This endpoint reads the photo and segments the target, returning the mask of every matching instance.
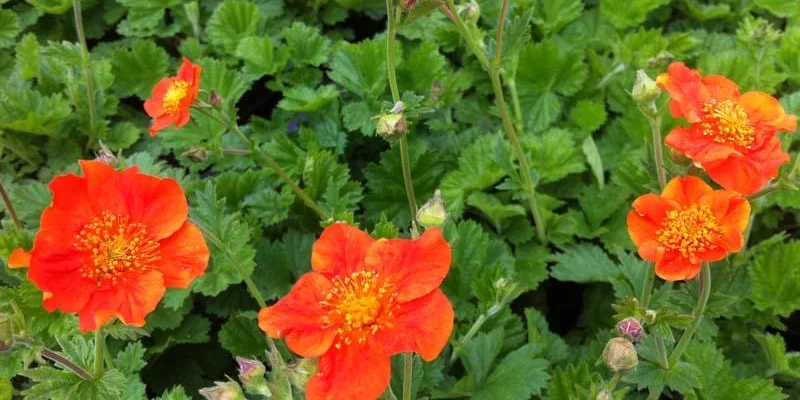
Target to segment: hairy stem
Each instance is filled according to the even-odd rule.
[[[403,356],[404,362],[403,385],[402,400],[411,400],[412,395],[413,369],[413,353],[404,353]]]
[[[72,0],[77,37],[81,46],[82,56],[82,66],[87,94],[87,103],[89,115],[89,140],[87,143],[87,149],[90,147],[96,135],[97,115],[95,100],[94,77],[92,69],[92,65],[87,43],[84,30],[80,0]]]
[[[702,321],[704,312],[710,295],[711,279],[710,268],[708,264],[702,264],[699,284],[700,286],[700,292],[697,303],[693,312],[693,321],[690,327],[684,331],[679,341],[668,360],[670,366],[674,366],[678,362],[693,338],[698,327]]]
[[[651,128],[652,136],[654,147],[654,157],[659,185],[662,190],[666,185],[666,179],[664,165],[663,151],[661,131],[661,119],[660,115],[647,117]]]
[[[8,194],[2,182],[0,182],[0,195],[11,218],[17,230],[21,230],[22,226],[21,222]]]
[[[464,343],[470,340],[478,333],[480,329],[487,320],[501,311],[504,305],[499,303],[495,303],[484,313],[479,316],[470,328],[463,338],[460,339],[459,342]],[[449,360],[448,361],[448,366],[454,363],[458,355],[457,348],[454,347],[453,351]]]
[[[646,309],[648,308],[654,286],[655,276],[655,264],[650,269],[649,267],[645,276],[644,285],[643,291],[641,299],[641,303],[642,307]]]
[[[660,336],[656,338],[657,349],[659,357],[659,361],[664,369],[670,369],[670,364],[667,356],[664,338]]]
[[[15,343],[23,345],[29,348],[36,349],[41,356],[55,363],[60,365],[74,373],[78,376],[85,380],[92,379],[93,375],[82,367],[68,359],[66,356],[59,352],[55,351],[43,346],[38,346],[25,337],[15,336],[14,339]]]
[[[99,326],[95,332],[95,348],[94,371],[94,375],[98,376],[102,374],[104,369],[105,353],[105,335],[102,326]]]

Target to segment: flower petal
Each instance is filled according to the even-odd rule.
[[[745,110],[750,120],[757,125],[770,127],[776,131],[781,131],[794,132],[797,128],[797,123],[795,115],[787,115],[778,100],[769,94],[761,92],[747,92],[740,97],[739,103]]]
[[[376,271],[394,285],[398,301],[403,302],[409,301],[423,296],[438,288],[448,273],[451,261],[451,250],[438,227],[427,230],[421,237],[415,240],[401,239],[385,239],[377,241],[369,250],[366,256],[366,267]]]
[[[688,280],[693,278],[699,273],[701,265],[700,263],[692,263],[687,259],[682,257],[676,252],[668,252],[660,261],[656,262],[656,274],[661,278],[668,281]]]
[[[8,268],[25,268],[29,267],[30,263],[31,257],[30,253],[25,251],[23,248],[15,248],[11,253],[7,262]]]
[[[127,280],[116,285],[105,285],[94,292],[85,307],[79,311],[79,327],[82,332],[93,331],[115,317],[125,324],[138,327],[144,326],[146,316],[155,309],[165,292],[165,288],[162,274],[154,270],[139,272],[131,272],[126,275]]]
[[[177,124],[179,118],[179,114],[165,114],[161,116],[154,119],[152,124],[148,131],[150,136],[152,137],[156,136],[158,132],[172,125]]]
[[[691,123],[695,123],[701,121],[703,103],[712,97],[710,93],[703,83],[700,73],[696,70],[689,69],[683,62],[675,62],[669,65],[667,73],[659,75],[656,80],[657,85],[668,92],[672,99],[670,102],[670,109],[674,117],[679,118],[684,118]]]
[[[363,269],[364,259],[369,247],[374,241],[368,234],[356,228],[344,223],[335,223],[324,230],[319,239],[313,244],[311,261],[312,269],[329,277],[346,276]]]
[[[724,188],[748,195],[756,192],[778,175],[780,166],[790,161],[789,155],[782,150],[780,140],[774,136],[759,148],[751,151],[745,155],[726,158],[717,162],[703,163],[704,168],[710,177]]]
[[[80,253],[76,252],[55,255],[48,257],[42,255],[41,249],[47,249],[46,245],[39,244],[31,254],[31,262],[28,271],[28,278],[42,291],[51,294],[45,297],[43,304],[48,311],[59,310],[66,312],[79,312],[89,300],[96,287],[96,281],[82,276],[81,268],[85,261]]]
[[[351,345],[337,349],[333,348],[319,358],[318,373],[309,380],[306,390],[306,399],[311,400],[373,400],[378,398],[385,390],[389,383],[390,377],[390,358],[382,353],[379,349],[367,343],[360,345]]]
[[[736,100],[740,97],[738,85],[726,77],[719,75],[708,75],[701,78],[703,84],[710,95],[710,97],[718,101],[731,100]]]
[[[682,205],[697,204],[704,195],[712,193],[713,189],[701,179],[694,176],[688,175],[684,177],[677,176],[668,182],[662,193],[662,198],[670,199],[675,201]]]
[[[209,250],[200,230],[190,222],[185,222],[181,228],[170,236],[159,243],[161,258],[151,266],[163,273],[165,286],[169,288],[187,288],[194,278],[203,275],[207,267],[209,258]]]
[[[272,306],[264,308],[259,312],[258,319],[259,327],[272,338],[286,338],[286,343],[291,350],[304,357],[317,357],[327,352],[336,336],[335,329],[330,328],[324,329],[324,323],[323,319],[327,314],[320,303],[325,300],[325,295],[332,289],[332,284],[324,275],[314,272],[302,275],[288,294]]]
[[[399,309],[395,314],[391,328],[379,330],[374,337],[374,341],[380,345],[388,355],[392,355],[407,352],[415,352],[420,354],[425,361],[432,361],[437,357],[447,343],[452,332],[454,320],[454,313],[452,305],[442,291],[437,289],[427,295],[400,305]]]
[[[665,145],[684,155],[694,161],[699,163],[703,163],[721,160],[734,155],[742,155],[739,151],[730,146],[714,142],[713,138],[702,134],[702,128],[700,124],[695,124],[688,128],[676,127],[669,133],[665,139]]]

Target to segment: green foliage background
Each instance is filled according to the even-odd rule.
[[[25,226],[18,232],[4,213],[0,255],[31,244],[41,210],[50,203],[47,182],[57,174],[77,170],[77,159],[92,158],[100,140],[120,155],[120,165],[138,165],[144,172],[178,178],[190,199],[192,218],[205,228],[212,252],[209,272],[186,290],[169,291],[142,331],[114,325],[110,345],[117,367],[89,383],[59,368],[33,363],[35,351],[21,346],[0,355],[0,392],[10,382],[28,399],[184,399],[197,396],[197,389],[235,374],[233,355],[265,358],[265,341],[255,323],[257,307],[242,283],[240,270],[249,274],[270,302],[285,294],[299,276],[310,269],[310,247],[322,228],[317,217],[258,158],[223,154],[223,149],[246,147],[218,123],[198,114],[180,131],[169,129],[150,139],[142,103],[158,79],[174,73],[183,55],[203,66],[202,88],[223,98],[224,109],[335,219],[351,220],[380,236],[406,235],[410,223],[398,150],[374,135],[374,116],[387,109],[385,3],[371,0],[200,0],[81,1],[91,63],[81,56],[69,0],[0,0],[0,175]],[[787,111],[800,114],[800,4],[795,0],[513,0],[509,13],[503,64],[509,97],[518,97],[520,113],[514,112],[545,213],[548,243],[537,242],[513,154],[502,132],[489,80],[446,16],[425,0],[417,4],[421,16],[400,29],[396,60],[400,90],[423,96],[419,106],[433,110],[412,120],[410,143],[413,179],[420,204],[441,188],[451,217],[444,230],[453,247],[453,266],[444,287],[457,312],[452,344],[437,361],[415,367],[415,390],[420,398],[592,400],[611,375],[598,359],[618,317],[637,312],[626,298],[641,294],[648,264],[637,258],[625,228],[625,216],[634,197],[657,189],[648,124],[629,95],[637,68],[656,76],[674,59],[736,80],[743,91],[758,90],[778,95]],[[758,213],[747,250],[714,265],[711,301],[701,327],[683,362],[666,372],[657,367],[654,341],[648,336],[639,343],[640,367],[625,377],[615,398],[645,399],[646,388],[666,384],[670,398],[737,400],[800,398],[800,243],[798,239],[799,193],[785,190],[753,204]],[[85,365],[93,363],[91,339],[78,335],[75,317],[42,310],[40,292],[24,279],[24,272],[0,269],[0,312],[23,311],[29,335]],[[652,328],[670,337],[695,302],[697,282],[658,285],[651,306],[663,316]],[[468,22],[492,55],[500,1],[479,1],[480,14]],[[91,122],[86,84],[91,81],[98,120]],[[487,318],[476,337],[460,340],[480,317]],[[200,146],[209,152],[206,160],[189,158]],[[796,136],[784,136],[785,148],[796,150]],[[399,394],[401,375],[396,363],[393,391]],[[668,170],[682,174],[684,167],[669,163]],[[677,122],[665,117],[664,132]]]

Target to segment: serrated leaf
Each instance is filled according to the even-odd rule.
[[[167,70],[169,59],[167,52],[151,40],[138,40],[131,43],[131,45],[114,50],[111,60],[115,83],[114,87],[121,98],[135,95],[142,99],[148,98],[154,85],[161,79],[167,76]]]
[[[510,353],[500,362],[486,381],[471,398],[475,400],[515,400],[529,398],[540,393],[546,386],[550,376],[546,371],[548,363],[539,357],[541,350],[541,345],[537,343],[530,343]]]
[[[343,43],[336,46],[331,63],[331,70],[328,74],[331,79],[340,84],[363,99],[377,99],[385,90],[387,85],[385,56],[386,46],[384,40],[371,39],[363,41],[357,44]]]
[[[68,101],[59,93],[48,96],[43,95],[24,82],[19,82],[7,85],[5,90],[0,91],[0,129],[4,129],[33,134],[56,137],[65,135],[64,122],[73,114],[73,110]]]
[[[582,146],[582,150],[591,169],[601,190],[605,184],[605,178],[602,160],[597,147],[592,137],[588,135],[584,140]]]
[[[39,78],[41,74],[41,63],[39,51],[39,44],[34,33],[28,33],[20,39],[15,49],[17,66],[23,79]]]
[[[749,271],[752,282],[751,298],[758,310],[771,312],[783,316],[787,316],[795,310],[800,309],[800,296],[796,296],[800,291],[800,266],[797,262],[800,257],[800,242],[793,241],[772,246],[771,251],[761,253],[754,259]]]
[[[249,73],[260,77],[264,75],[270,75],[278,71],[287,60],[281,58],[280,53],[276,58],[274,47],[270,38],[266,37],[247,37],[240,41],[236,49],[236,56],[245,61],[245,70]]]
[[[783,18],[789,18],[797,15],[800,11],[800,3],[794,0],[754,0],[753,3],[759,7],[767,10],[776,16]]]
[[[342,107],[342,115],[344,126],[351,131],[358,131],[365,136],[373,136],[375,133],[375,122],[373,118],[375,112],[371,109],[367,103],[358,101],[360,102],[351,102]]]
[[[126,347],[115,356],[114,365],[118,367],[122,373],[129,375],[136,374],[147,365],[147,364],[144,358],[146,350],[145,349],[141,342],[134,342],[132,343],[128,343]]]
[[[399,86],[405,90],[420,93],[428,93],[431,89],[434,82],[443,75],[447,62],[446,58],[439,52],[438,44],[431,41],[424,41],[403,56],[403,60],[397,71],[397,76]]]
[[[601,127],[605,122],[607,118],[607,114],[603,103],[584,99],[575,104],[575,106],[571,109],[569,117],[571,121],[577,125],[582,131],[590,133],[595,131]]]
[[[496,196],[481,192],[473,192],[467,199],[467,204],[476,208],[491,221],[494,226],[499,230],[503,221],[514,217],[525,216],[526,212],[525,208],[517,204],[505,204],[499,200]]]
[[[176,386],[166,391],[159,397],[154,400],[191,400],[192,398],[186,394],[185,390],[180,386]]]
[[[71,0],[25,0],[29,3],[35,7],[35,8],[44,13],[53,14],[62,14],[71,9]]]
[[[644,389],[655,390],[666,387],[684,394],[691,393],[693,389],[700,387],[701,383],[698,377],[703,374],[697,367],[687,362],[679,361],[668,370],[663,369],[658,364],[645,360],[640,362],[637,368],[624,377],[625,382],[636,384],[639,389]]]
[[[645,21],[648,13],[662,5],[669,3],[672,0],[602,0],[600,4],[600,10],[603,16],[613,25],[619,29],[623,29],[641,24]]]
[[[305,86],[295,86],[285,92],[284,97],[278,104],[279,108],[289,111],[303,111],[307,112],[316,111],[320,109],[338,97],[339,93],[333,85],[324,85],[317,88],[316,90]]]
[[[225,208],[225,202],[216,197],[216,189],[214,185],[207,182],[203,190],[197,192],[193,198],[194,206],[191,210],[192,218],[201,229],[211,250],[211,255],[208,269],[205,274],[197,279],[192,286],[192,290],[210,296],[218,294],[229,286],[241,282],[244,274],[248,276],[253,273],[255,251],[249,243],[250,239],[250,231],[248,227],[240,222],[237,214],[227,214]]]
[[[539,182],[544,183],[557,181],[570,174],[584,171],[586,168],[583,157],[570,132],[562,129],[551,129],[540,135],[530,135],[523,140],[523,147],[531,152],[532,165],[534,165],[539,176]]]
[[[578,18],[583,10],[583,2],[580,0],[543,0],[534,7],[533,22],[540,27],[543,33],[547,36],[557,33],[571,22]]]
[[[555,278],[562,281],[584,282],[610,282],[620,275],[620,271],[607,255],[600,247],[590,244],[580,244],[568,248],[562,253],[557,254],[552,257],[556,264],[552,268],[551,275]]]
[[[249,1],[229,0],[220,3],[211,16],[207,24],[206,32],[209,40],[213,45],[218,46],[225,50],[228,54],[233,54],[242,40],[256,35],[261,17],[261,12],[255,3]]]
[[[327,61],[330,50],[330,39],[320,34],[319,28],[308,26],[301,22],[294,22],[291,26],[283,29],[283,35],[287,45],[291,62],[301,65],[319,66]]]
[[[5,9],[0,9],[0,49],[6,48],[14,45],[16,36],[20,33],[21,28],[19,19],[13,11]]]
[[[190,315],[185,318],[177,329],[166,331],[155,331],[152,336],[154,343],[146,349],[149,354],[158,354],[173,346],[178,344],[199,343],[204,343],[209,341],[209,336],[211,325],[209,320],[198,315]]]
[[[110,149],[115,151],[129,148],[131,146],[138,141],[141,136],[142,130],[141,128],[130,122],[124,121],[113,126],[104,142]]]
[[[584,62],[583,52],[566,49],[553,40],[548,39],[538,43],[529,44],[522,49],[519,56],[519,67],[517,78],[520,100],[524,102],[532,102],[543,93],[552,92],[570,96],[580,90],[588,74],[587,68]]]
[[[243,204],[248,208],[250,213],[263,222],[264,226],[270,226],[278,223],[288,218],[290,208],[295,200],[295,195],[288,187],[284,187],[279,193],[271,188],[265,188],[257,191],[245,197]]]
[[[480,138],[461,151],[458,168],[444,176],[441,185],[441,189],[447,209],[452,218],[460,218],[464,210],[466,199],[473,191],[487,189],[501,180],[507,173],[493,157],[486,157],[486,149],[493,144],[495,139],[487,136]]]
[[[219,333],[219,338],[220,344],[234,356],[251,357],[257,357],[264,353],[267,346],[265,335],[258,327],[256,312],[245,312],[230,318],[222,327]]]

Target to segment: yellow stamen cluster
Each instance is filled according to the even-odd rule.
[[[159,243],[150,238],[143,224],[139,223],[130,223],[130,216],[113,214],[109,212],[104,212],[101,217],[97,217],[83,227],[76,237],[75,247],[80,251],[87,253],[88,263],[81,268],[81,276],[96,280],[98,284],[107,279],[113,284],[118,283],[122,274],[131,270],[142,270],[160,258]]]
[[[163,99],[163,107],[166,112],[170,114],[174,114],[178,112],[181,101],[188,96],[189,82],[182,80],[175,80],[170,85]]]
[[[703,104],[704,119],[701,125],[703,130],[703,134],[707,136],[711,136],[715,142],[723,144],[730,144],[746,148],[750,148],[755,140],[755,130],[745,110],[741,105],[734,101],[730,100],[719,101],[715,100],[709,100]]]
[[[371,271],[359,271],[345,277],[337,277],[332,280],[333,287],[320,303],[329,312],[323,319],[324,328],[336,327],[337,338],[334,345],[337,349],[353,343],[364,343],[370,335],[374,335],[382,328],[391,326],[391,320],[397,307],[396,297],[393,286],[380,277],[378,273]]]
[[[715,249],[717,245],[712,242],[714,236],[721,232],[721,228],[717,219],[713,214],[709,206],[705,205],[693,205],[681,210],[672,210],[668,212],[661,229],[656,232],[659,242],[670,250],[678,250],[682,256],[695,261],[697,253]]]

